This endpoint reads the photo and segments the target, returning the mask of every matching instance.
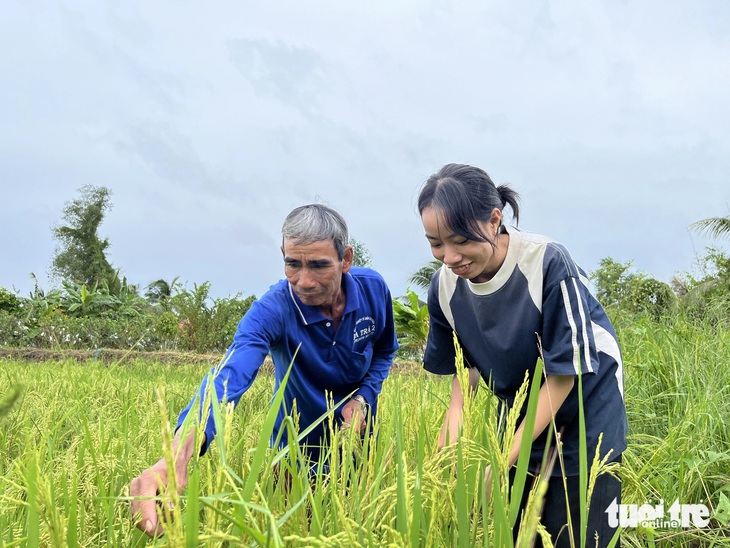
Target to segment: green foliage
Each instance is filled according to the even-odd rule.
[[[61,289],[46,293],[36,285],[28,299],[19,299],[15,314],[0,310],[0,346],[47,348],[90,349],[102,348],[152,350],[182,350],[206,353],[225,350],[231,343],[239,321],[255,300],[255,296],[243,297],[239,294],[232,297],[214,299],[210,298],[210,283],[195,285],[192,290],[184,289],[154,305],[138,295],[136,286],[127,283],[125,278],[119,280],[116,276],[111,281],[117,290],[113,293],[107,280],[88,286],[84,284],[77,285],[64,281]]]
[[[146,289],[145,296],[150,303],[159,305],[165,310],[169,309],[169,305],[170,299],[177,289],[179,285],[177,276],[171,281],[169,282],[163,279],[159,279],[149,284]]]
[[[20,398],[21,392],[20,388],[16,386],[11,390],[9,395],[3,394],[0,398],[0,421],[6,417]]]
[[[492,490],[492,503],[484,503],[481,479],[485,464],[495,459],[499,468],[505,457],[498,449],[511,446],[505,436],[512,428],[497,429],[496,403],[486,389],[467,396],[461,440],[451,451],[436,451],[435,443],[451,391],[451,379],[395,367],[381,392],[376,435],[365,442],[345,431],[332,433],[343,454],[356,453],[357,459],[342,459],[335,450],[329,476],[307,474],[295,448],[286,454],[269,449],[266,421],[274,383],[273,375],[261,372],[234,412],[227,406],[218,406],[219,434],[206,456],[197,458],[191,467],[191,480],[185,494],[160,493],[179,502],[160,539],[151,541],[132,526],[126,487],[131,479],[163,455],[177,411],[186,405],[208,367],[135,361],[123,366],[66,362],[35,363],[7,360],[0,362],[0,371],[8,386],[23,386],[23,404],[13,406],[0,431],[0,545],[28,546],[32,535],[39,545],[100,546],[260,545],[281,546],[511,546],[511,531],[502,516],[513,513],[505,483]],[[634,547],[730,547],[728,527],[730,484],[730,331],[718,325],[699,325],[681,316],[658,321],[613,309],[625,363],[625,398],[629,420],[629,445],[618,473],[623,485],[623,504],[641,505],[658,501],[706,504],[712,518],[708,528],[628,528],[622,533],[622,545]],[[294,421],[286,422],[283,435],[295,441],[298,430]],[[288,479],[287,489],[277,479],[274,464],[278,463]],[[0,391],[0,402],[8,402],[8,389]]]
[[[408,288],[405,298],[393,299],[393,307],[396,330],[400,347],[400,355],[407,357],[419,359],[423,357],[423,353],[427,339],[429,327],[429,318],[427,305],[420,302],[417,294]]]
[[[105,316],[115,318],[139,316],[148,305],[146,301],[137,295],[136,286],[127,284],[126,277],[119,281],[115,272],[115,276],[111,281],[116,290],[113,294],[108,280],[103,280],[100,287],[96,282],[89,288],[84,284],[76,286],[66,281],[62,282],[63,288],[60,298],[59,308],[71,316],[78,317],[98,317]]]
[[[721,322],[730,323],[730,256],[718,248],[710,247],[703,256],[698,257],[696,268],[700,273],[696,275],[686,273],[675,278],[673,282],[676,294],[679,294],[683,309],[692,317],[699,321]]]
[[[604,307],[617,308],[639,314],[647,314],[654,318],[659,318],[675,310],[677,299],[671,287],[667,284],[641,273],[630,273],[631,261],[620,263],[609,257],[601,260],[599,268],[590,273],[590,277],[595,287],[595,296]]]
[[[62,280],[77,284],[85,284],[89,286],[100,284],[105,280],[110,281],[115,277],[115,271],[105,256],[109,245],[108,239],[99,239],[98,229],[102,222],[105,214],[111,207],[110,199],[111,191],[104,187],[86,185],[79,189],[80,197],[65,204],[62,217],[65,224],[53,228],[53,235],[59,244],[52,261],[51,272]]]
[[[223,351],[231,344],[239,323],[241,319],[249,309],[256,299],[254,296],[243,297],[240,293],[232,297],[219,298],[214,300],[213,315],[210,327],[210,350],[216,350]]]
[[[64,292],[61,297],[61,308],[69,313],[69,315],[77,317],[94,316],[100,316],[114,307],[115,303],[114,297],[107,292],[97,288],[96,282],[89,291],[84,283],[79,288],[65,281],[63,283]]]
[[[13,293],[2,287],[0,287],[0,312],[6,312],[4,313],[14,314],[18,312],[20,308],[20,301],[17,296]]]
[[[628,291],[628,283],[630,279],[628,271],[631,267],[631,262],[621,263],[616,262],[611,257],[600,259],[599,268],[590,273],[590,278],[595,287],[595,296],[604,306],[609,307],[619,306],[624,301]]]
[[[210,298],[210,283],[205,281],[202,285],[194,284],[192,290],[183,289],[169,299],[170,307],[179,320],[179,349],[198,352],[211,351],[224,351],[231,343],[238,323],[255,299],[255,295],[244,298],[239,294],[233,297],[214,299]]]
[[[723,217],[717,217],[700,220],[690,225],[690,228],[697,231],[707,233],[710,237],[717,238],[727,237],[730,236],[730,215]]]
[[[629,308],[639,312],[646,313],[657,319],[666,315],[672,312],[676,309],[677,299],[670,286],[667,284],[650,277],[639,275],[634,279],[635,282],[628,303]]]
[[[14,347],[23,346],[23,339],[20,333],[23,328],[23,322],[16,316],[0,310],[0,346],[10,346]]]
[[[630,429],[627,451],[624,456],[623,490],[625,501],[675,500],[705,503],[715,516],[723,493],[730,493],[730,423],[726,420],[730,415],[730,330],[725,326],[698,321],[681,312],[675,316],[656,321],[620,313],[614,320],[622,346],[625,370],[625,397]],[[685,541],[678,545],[693,546],[730,545],[727,527],[723,535],[724,543],[713,544],[709,538],[692,538],[694,531],[684,530]],[[716,521],[709,526],[719,533],[723,530]]]
[[[172,312],[166,311],[161,314],[157,319],[156,328],[164,338],[174,340],[177,336],[179,328],[177,317]]]
[[[207,347],[207,341],[210,334],[208,330],[212,322],[213,314],[212,300],[209,295],[210,289],[210,283],[205,281],[202,285],[194,284],[192,291],[184,289],[170,299],[171,308],[179,319],[179,324],[181,332],[180,339],[180,349],[200,352]]]
[[[24,321],[12,316],[0,313],[0,346],[55,349],[95,349],[104,348],[117,349],[156,350],[165,348],[166,335],[156,329],[156,317],[149,315],[130,317],[93,316],[80,317],[67,315],[60,308],[30,321]]]
[[[704,298],[711,299],[715,297],[727,296],[730,292],[730,256],[718,248],[711,247],[706,250],[705,256],[699,258],[699,266],[702,276],[698,279],[688,278],[691,280],[687,287],[688,294],[697,288]]]
[[[39,286],[37,278],[32,272],[31,277],[34,282],[34,288],[31,292],[28,298],[21,303],[21,307],[25,311],[20,315],[23,320],[32,322],[45,315],[51,313],[55,310],[60,307],[61,298],[62,292],[57,289],[52,290],[47,293]]]
[[[352,246],[354,254],[353,261],[353,265],[361,267],[372,268],[372,257],[369,251],[365,245],[354,237],[350,237],[348,245]]]
[[[429,288],[433,274],[444,264],[440,261],[434,259],[414,273],[408,281],[417,287],[426,290]]]

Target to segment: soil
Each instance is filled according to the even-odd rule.
[[[122,363],[126,361],[144,360],[154,361],[166,364],[173,364],[208,363],[215,366],[222,358],[223,354],[201,354],[181,352],[152,352],[117,350],[113,349],[91,350],[60,350],[29,348],[0,348],[0,359],[9,359],[35,362],[72,360],[77,362],[98,361],[110,364]]]
[[[60,350],[29,348],[12,348],[0,347],[0,360],[8,359],[32,362],[61,361],[72,360],[80,363],[92,361],[100,361],[106,364],[117,364],[139,360],[150,361],[172,365],[195,364],[208,364],[212,366],[217,365],[223,357],[223,354],[200,354],[185,352],[150,352],[107,349],[95,350]],[[417,373],[422,370],[420,364],[414,362],[396,360],[392,367],[400,371]],[[268,356],[262,367],[262,372],[267,371],[273,372],[273,364]]]

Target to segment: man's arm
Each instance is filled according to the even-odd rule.
[[[343,406],[340,412],[343,418],[343,428],[348,428],[354,420],[358,426],[360,433],[364,432],[366,425],[366,418],[371,406],[375,405],[378,396],[382,388],[382,384],[389,373],[398,347],[391,295],[386,286],[383,299],[384,315],[384,327],[378,338],[374,343],[374,349],[369,370],[363,378],[355,395],[358,399],[353,398]],[[364,402],[358,401],[361,397]]]
[[[373,355],[369,369],[364,377],[356,394],[362,395],[368,405],[373,405],[382,388],[383,381],[387,378],[394,359],[398,344],[395,328],[392,301],[390,293],[386,288],[383,301],[384,313],[384,327],[378,338],[374,343]]]
[[[232,343],[223,359],[202,382],[196,394],[179,416],[176,429],[180,428],[189,413],[194,411],[195,422],[202,423],[204,417],[207,416],[204,426],[205,442],[201,448],[201,454],[205,453],[216,434],[212,405],[212,398],[222,401],[224,397],[227,402],[237,405],[244,393],[250,388],[273,343],[277,338],[282,328],[280,323],[281,311],[274,299],[267,299],[265,295],[261,300],[254,302],[239,324]]]
[[[196,394],[179,416],[173,446],[177,486],[180,493],[186,487],[188,479],[188,465],[193,456],[193,451],[205,452],[216,433],[210,398],[222,399],[225,395],[227,401],[237,404],[243,394],[252,384],[274,338],[277,325],[270,320],[279,316],[270,304],[255,301],[249,311],[240,322],[233,343],[219,365],[213,369],[212,374],[206,376]],[[162,526],[158,520],[155,503],[151,498],[156,496],[161,488],[168,485],[168,471],[164,457],[129,483],[130,495],[142,499],[132,501],[133,520],[138,528],[151,536],[162,533]],[[195,447],[195,429],[181,441],[181,426],[190,411],[194,412],[195,422],[199,423],[204,430],[201,447]],[[205,400],[210,387],[216,390]],[[202,418],[207,414],[207,421],[203,423]],[[214,382],[209,388],[208,382]]]

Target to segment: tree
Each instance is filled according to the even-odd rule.
[[[600,260],[599,268],[590,273],[590,278],[595,287],[595,296],[604,307],[617,307],[631,312],[648,314],[656,319],[671,312],[675,306],[677,298],[669,285],[643,273],[630,272],[632,261],[621,263],[608,257]]]
[[[634,275],[629,272],[632,265],[631,261],[621,263],[614,260],[609,256],[600,260],[599,267],[595,271],[591,272],[589,276],[595,287],[595,295],[597,299],[604,306],[618,306],[625,300],[629,293],[631,284]]]
[[[370,253],[366,246],[353,237],[349,237],[348,245],[352,246],[354,254],[353,261],[353,265],[356,266],[371,268],[372,266],[372,258]]]
[[[51,274],[63,280],[76,284],[85,284],[90,287],[95,284],[114,280],[116,275],[115,270],[107,259],[105,253],[109,246],[108,239],[100,239],[97,232],[106,212],[111,208],[110,197],[111,191],[104,187],[85,185],[79,189],[81,196],[75,200],[66,203],[63,210],[63,220],[65,224],[53,228],[53,237],[60,242],[52,261]]]
[[[441,261],[434,259],[414,273],[410,278],[409,282],[422,289],[428,289],[433,275],[443,264]]]
[[[176,291],[179,285],[178,278],[177,276],[169,282],[162,278],[150,283],[146,288],[145,296],[150,303],[155,304],[160,304],[163,308],[167,309],[169,301],[174,291]]]
[[[677,277],[673,280],[674,290],[681,298],[686,308],[699,318],[709,314],[728,318],[730,310],[730,256],[719,248],[709,247],[706,251],[705,255],[697,258],[697,266],[700,272],[699,276],[688,273]]]

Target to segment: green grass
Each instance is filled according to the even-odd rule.
[[[297,456],[268,450],[268,411],[273,389],[273,376],[262,373],[234,412],[227,408],[217,409],[221,432],[208,453],[192,466],[189,486],[172,513],[163,538],[152,541],[131,526],[127,483],[161,456],[169,445],[170,427],[208,369],[204,366],[172,366],[142,361],[108,367],[100,363],[42,362],[0,360],[0,546],[284,545],[289,546],[500,546],[511,541],[509,496],[503,489],[491,504],[484,504],[482,475],[485,466],[501,467],[503,435],[491,428],[493,406],[485,389],[466,403],[464,438],[454,450],[436,453],[436,443],[452,381],[411,370],[395,369],[383,387],[377,438],[364,445],[348,434],[332,433],[344,454],[357,453],[357,460],[332,455],[332,475],[311,480],[298,472]],[[697,328],[678,319],[671,323],[617,322],[624,352],[630,438],[620,475],[624,483],[624,503],[658,502],[706,503],[716,517],[707,529],[626,529],[622,538],[623,546],[730,546],[728,523],[730,487],[730,333],[713,327]],[[274,481],[273,462],[293,478],[289,489]],[[296,424],[283,433],[294,441]]]

